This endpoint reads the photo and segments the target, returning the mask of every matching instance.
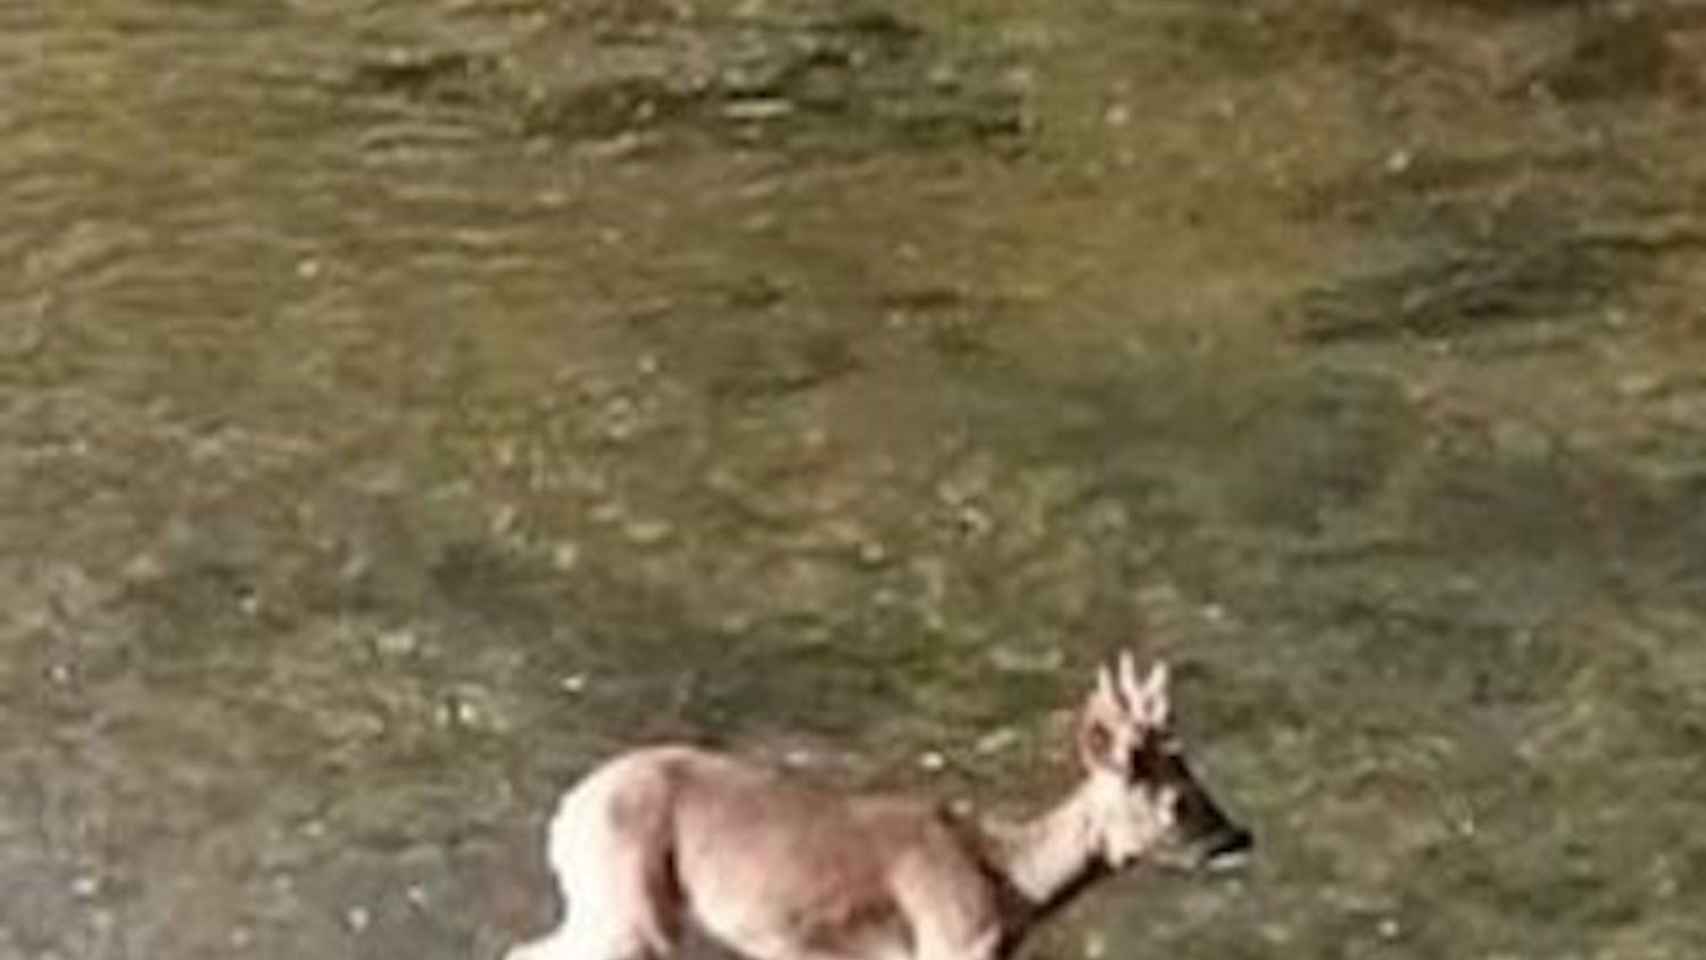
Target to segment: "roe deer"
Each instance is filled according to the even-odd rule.
[[[682,745],[636,749],[605,763],[565,794],[549,829],[548,858],[566,902],[566,919],[551,935],[511,950],[507,960],[659,960],[672,954],[689,922],[724,947],[756,960],[1004,960],[1032,927],[1092,882],[1141,860],[1212,865],[1240,861],[1252,846],[1251,833],[1229,820],[1191,773],[1171,728],[1167,668],[1158,663],[1141,679],[1128,651],[1113,670],[1104,665],[1077,718],[1075,746],[1085,774],[1075,789],[1051,810],[1023,824],[975,824],[927,801],[870,795],[848,796],[813,788],[730,756]]]

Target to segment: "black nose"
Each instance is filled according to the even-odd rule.
[[[1248,829],[1233,825],[1229,825],[1214,836],[1204,852],[1203,859],[1204,864],[1210,867],[1233,867],[1238,865],[1248,856],[1254,845],[1253,834]]]

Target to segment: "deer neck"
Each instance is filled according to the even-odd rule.
[[[1108,870],[1101,854],[1102,828],[1091,781],[1085,779],[1070,795],[1047,811],[1027,821],[989,827],[995,846],[996,867],[1015,896],[1024,904],[1027,921],[1033,922],[1061,907]]]

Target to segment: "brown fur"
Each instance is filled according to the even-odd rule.
[[[756,960],[998,960],[1009,955],[1032,926],[1097,878],[1174,845],[1205,845],[1223,853],[1248,847],[1248,834],[1230,823],[1191,776],[1171,737],[1165,668],[1140,681],[1127,654],[1119,662],[1119,681],[1104,667],[1075,734],[1086,777],[1063,802],[1032,821],[1015,825],[979,824],[955,817],[934,803],[903,797],[840,794],[815,788],[732,756],[681,745],[632,750],[600,767],[564,796],[551,828],[549,857],[568,906],[565,922],[557,932],[510,952],[510,960],[659,960],[674,953],[689,919],[717,941]]]

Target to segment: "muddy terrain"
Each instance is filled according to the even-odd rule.
[[[921,789],[1005,810],[1035,806],[1070,775],[1061,717],[1099,657],[1127,642],[1176,662],[1179,708],[1207,779],[1263,842],[1248,873],[1209,878],[1141,873],[1098,890],[1034,946],[1037,957],[1683,960],[1706,945],[1706,124],[1706,13],[1693,3],[1538,0],[939,0],[9,0],[0,29],[0,960],[487,959],[554,922],[539,833],[556,793],[612,749],[681,736],[802,764],[832,783]]]

